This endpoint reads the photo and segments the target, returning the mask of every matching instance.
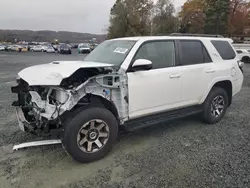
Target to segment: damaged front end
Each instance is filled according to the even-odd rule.
[[[124,76],[110,71],[106,72],[97,71],[93,74],[87,74],[87,72],[91,72],[90,69],[80,69],[70,76],[70,77],[62,79],[60,86],[42,86],[30,85],[20,77],[17,81],[18,85],[11,88],[12,93],[16,93],[18,96],[18,100],[14,101],[12,105],[16,108],[19,126],[21,130],[41,136],[55,136],[60,137],[63,132],[63,127],[64,121],[72,114],[66,112],[71,112],[80,106],[89,105],[92,103],[93,96],[95,96],[109,102],[117,111],[117,117],[121,124],[128,117],[127,84],[127,78]]]
[[[61,122],[60,121],[59,116],[63,111],[62,107],[69,99],[70,94],[66,91],[60,88],[53,87],[39,86],[29,86],[28,83],[21,79],[20,78],[18,85],[11,88],[12,93],[18,93],[18,100],[14,101],[12,105],[16,108],[16,112],[18,119],[18,123],[21,130],[39,135],[45,136],[50,135],[52,129],[59,131],[60,126]]]

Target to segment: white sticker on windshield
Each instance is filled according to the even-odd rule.
[[[125,48],[123,48],[117,47],[114,51],[115,53],[119,53],[124,54],[129,50]]]

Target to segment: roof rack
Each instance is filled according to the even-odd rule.
[[[217,35],[219,34],[216,35],[210,34],[198,34],[184,33],[173,33],[169,35],[172,36],[189,36],[204,37],[212,37],[221,38],[225,38],[221,35]]]

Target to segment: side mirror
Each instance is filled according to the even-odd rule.
[[[144,59],[139,59],[135,61],[132,66],[132,70],[135,71],[144,70],[148,70],[152,69],[152,62],[150,60]]]

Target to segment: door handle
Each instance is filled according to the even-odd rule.
[[[206,73],[214,73],[215,71],[215,69],[210,69],[206,70]]]
[[[173,74],[168,77],[172,78],[180,78],[181,76],[181,74]]]

